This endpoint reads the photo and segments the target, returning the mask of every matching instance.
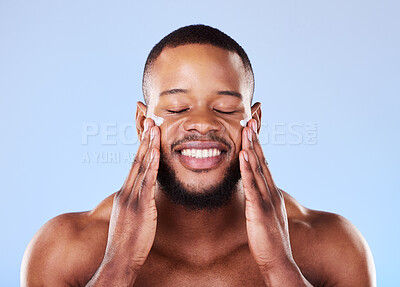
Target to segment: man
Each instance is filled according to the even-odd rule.
[[[22,263],[21,286],[295,286],[375,286],[374,264],[367,243],[353,225],[338,215],[306,209],[286,193],[277,187],[271,175],[258,138],[261,120],[261,103],[251,104],[254,88],[254,78],[250,62],[245,52],[233,39],[216,29],[201,24],[179,28],[161,40],[151,51],[146,63],[143,79],[143,92],[146,104],[138,101],[136,125],[141,142],[128,177],[120,190],[103,201],[93,211],[61,215],[49,221],[33,238],[27,249]]]

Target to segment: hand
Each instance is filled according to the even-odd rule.
[[[153,244],[156,230],[157,217],[157,213],[155,201],[155,187],[159,164],[160,148],[160,132],[158,128],[151,119],[146,119],[144,123],[145,128],[142,139],[130,171],[122,187],[115,195],[112,210],[109,227],[108,240],[104,260],[118,262],[118,266],[124,266],[134,273],[143,265],[148,255]]]
[[[248,122],[248,126],[243,129],[242,134],[242,150],[240,153],[240,167],[245,197],[245,208],[246,224],[250,250],[255,260],[259,266],[263,274],[266,274],[277,268],[284,269],[288,266],[295,264],[293,258],[290,245],[288,226],[288,220],[283,195],[281,191],[277,188],[273,180],[256,133],[257,127],[256,121],[253,119]]]

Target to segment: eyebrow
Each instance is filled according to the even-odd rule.
[[[160,97],[166,95],[171,95],[179,93],[188,93],[188,90],[184,89],[169,89],[171,90],[166,90],[161,92],[159,95]],[[231,91],[225,90],[227,91],[218,91],[217,94],[220,95],[226,95],[233,96],[238,98],[243,99],[243,97],[239,92]]]
[[[220,95],[227,95],[236,97],[241,99],[243,98],[241,94],[237,92],[233,91],[218,91],[217,94]]]
[[[160,97],[166,95],[170,95],[180,93],[186,93],[189,91],[185,89],[169,89],[171,90],[166,90],[161,92],[159,95]]]

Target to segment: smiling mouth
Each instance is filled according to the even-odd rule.
[[[227,147],[219,142],[199,141],[193,142],[187,142],[179,146],[175,151],[181,164],[186,168],[193,171],[206,170],[217,168],[221,162],[222,158],[226,156],[227,152]]]
[[[182,155],[195,158],[206,158],[218,156],[222,153],[222,151],[218,149],[214,148],[212,149],[182,149],[180,152]]]

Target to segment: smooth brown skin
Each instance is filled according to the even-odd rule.
[[[28,246],[22,263],[21,286],[349,286],[356,287],[376,286],[374,265],[369,248],[362,236],[351,223],[339,215],[307,209],[286,193],[277,187],[273,180],[258,139],[261,120],[260,102],[249,106],[250,91],[240,58],[236,54],[208,45],[188,45],[163,50],[152,69],[151,98],[148,107],[139,102],[136,117],[138,134],[142,140],[130,172],[121,190],[107,198],[91,211],[57,216],[40,229]],[[242,181],[230,204],[215,211],[189,211],[170,202],[156,184],[156,178],[160,153],[160,143],[163,156],[168,157],[180,180],[187,184],[202,186],[219,181],[231,161],[239,157]],[[218,167],[205,173],[196,173],[182,166],[170,150],[171,143],[193,132],[206,138],[209,133],[215,133],[229,142],[233,148]],[[159,129],[146,115],[147,110],[166,119]],[[253,118],[244,129],[238,122],[250,113]],[[243,95],[240,99],[218,91],[234,91]],[[159,97],[160,92],[183,88],[185,92],[174,92]],[[166,110],[183,111],[177,115]],[[220,112],[236,111],[232,114],[225,114]]]

